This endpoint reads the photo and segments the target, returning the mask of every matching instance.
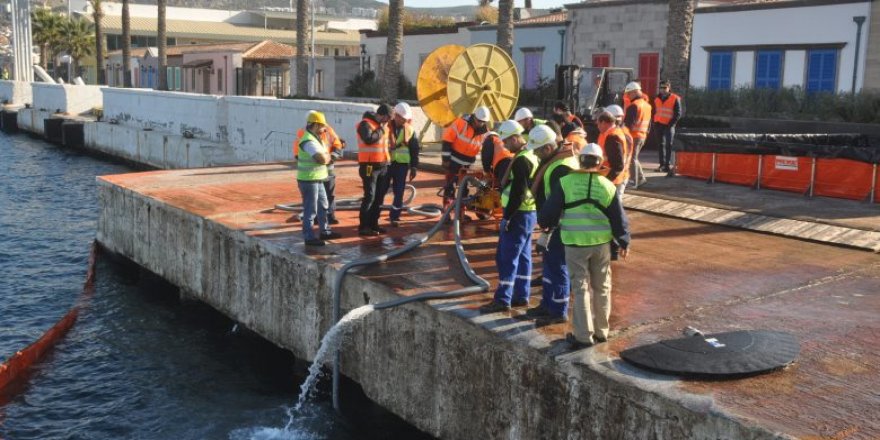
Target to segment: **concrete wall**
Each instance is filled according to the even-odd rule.
[[[569,5],[570,9],[568,18],[570,24],[566,39],[566,63],[592,66],[592,54],[611,54],[610,64],[615,67],[633,68],[639,77],[638,69],[639,53],[660,53],[659,67],[662,63],[665,44],[668,12],[668,2],[646,0],[639,2],[617,2],[613,5],[603,6],[588,3]]]
[[[678,381],[651,380],[638,376],[598,350],[571,353],[554,358],[512,337],[505,338],[438,305],[419,303],[367,315],[342,350],[342,372],[359,383],[369,397],[429,434],[446,439],[518,439],[655,438],[664,439],[697,438],[773,439],[781,437],[716,410],[711,397],[688,397],[676,388]],[[321,337],[331,325],[333,266],[297,253],[280,238],[259,239],[99,179],[100,217],[96,239],[110,251],[119,253],[180,287],[184,293],[206,303],[301,358],[313,359]],[[365,295],[373,304],[398,297],[392,289],[350,274],[343,285],[342,307],[345,311],[364,304]]]
[[[31,83],[22,81],[0,80],[0,102],[6,101],[7,105],[20,106],[26,103],[32,103],[32,88]]]
[[[102,90],[109,90],[105,87],[93,86],[65,85],[41,83],[32,83],[33,99],[32,107],[36,109],[75,115],[90,112],[92,108],[102,106]]]
[[[563,47],[559,30],[565,29],[564,25],[556,26],[526,27],[514,27],[514,44],[512,57],[520,77],[521,87],[525,82],[525,59],[524,50],[536,50],[541,52],[541,77],[551,79],[555,78],[555,66],[561,63],[560,58]],[[477,27],[469,28],[471,36],[471,44],[485,43],[496,44],[497,40],[497,26],[492,26],[488,29],[481,29]]]
[[[774,45],[796,45],[800,47],[784,51],[783,84],[803,86],[806,75],[806,65],[803,61],[804,46],[827,44],[845,44],[839,51],[836,89],[842,92],[851,91],[855,52],[856,25],[853,21],[854,16],[871,16],[871,2],[865,1],[815,6],[766,8],[750,10],[735,10],[727,12],[699,12],[695,15],[692,46],[690,80],[693,87],[705,87],[707,83],[709,54],[706,47],[736,47],[760,45],[771,49]],[[869,19],[864,26],[862,34],[856,90],[860,90],[864,82],[865,61],[868,50],[867,37],[871,31],[871,24]],[[735,73],[734,84],[751,84],[754,70],[734,66]],[[870,49],[876,54],[880,49],[876,46]],[[755,49],[747,51],[754,58]],[[744,57],[736,56],[737,64]]]
[[[144,89],[123,89],[107,88],[104,95],[104,120],[116,119],[120,125],[138,129],[149,128],[169,134],[182,136],[185,131],[190,131],[195,138],[219,142],[227,141],[226,126],[225,105],[221,97],[217,96],[176,92],[162,92]]]

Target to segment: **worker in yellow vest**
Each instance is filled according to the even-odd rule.
[[[636,82],[630,82],[625,89],[626,94],[630,99],[630,103],[628,107],[624,107],[625,117],[624,115],[623,124],[628,130],[632,137],[634,144],[632,150],[632,175],[635,188],[647,182],[639,160],[639,155],[646,142],[651,125],[652,107],[648,101],[648,97],[642,93],[640,84]]]
[[[400,217],[403,206],[403,198],[407,177],[411,181],[416,177],[419,160],[419,154],[420,146],[419,141],[411,125],[413,114],[410,106],[406,103],[398,103],[394,108],[392,120],[389,125],[391,160],[389,171],[390,184],[393,194],[393,200],[389,217],[390,225],[394,227],[399,226]]]
[[[328,177],[324,184],[328,200],[328,209],[327,214],[328,222],[332,225],[339,224],[339,220],[335,216],[336,209],[335,196],[336,178],[335,171],[335,162],[343,157],[343,152],[345,145],[345,141],[339,137],[331,125],[327,124],[320,140],[329,150],[331,161],[327,166],[328,172]],[[305,129],[299,129],[296,135],[296,139],[294,143],[294,157],[298,157],[298,149],[300,141],[305,132]]]
[[[324,240],[339,238],[340,234],[332,232],[327,219],[328,202],[324,183],[328,176],[327,166],[331,161],[330,153],[321,140],[326,131],[327,122],[323,113],[312,111],[307,116],[307,124],[304,132],[297,143],[297,182],[302,198],[303,211],[302,222],[302,229],[305,246],[325,246]],[[316,218],[320,228],[320,236],[316,237],[313,230],[313,224]]]
[[[547,120],[535,118],[531,110],[525,107],[521,107],[516,111],[513,119],[517,122],[522,125],[525,130],[524,137],[528,142],[528,137],[531,130],[538,126],[546,124]]]
[[[391,115],[391,107],[386,104],[381,104],[375,112],[366,111],[357,127],[359,174],[362,181],[364,194],[360,208],[358,234],[362,236],[376,236],[386,231],[378,225],[382,205],[389,185],[388,170],[390,159],[388,125]]]
[[[660,84],[660,91],[654,101],[654,138],[658,141],[660,149],[659,153],[660,167],[656,170],[666,172],[671,176],[674,172],[674,154],[672,147],[676,124],[683,115],[681,100],[680,96],[671,92],[671,83],[667,80],[663,80]]]
[[[613,184],[598,172],[604,160],[601,147],[596,144],[589,144],[579,153],[580,169],[571,172],[562,178],[540,210],[538,221],[542,228],[558,228],[564,248],[566,264],[571,278],[573,332],[566,335],[566,339],[574,349],[585,348],[607,340],[610,331],[609,320],[611,308],[612,275],[611,271],[612,243],[620,248],[619,255],[625,260],[629,253],[630,237],[627,218]]]
[[[500,226],[500,236],[496,253],[496,263],[499,273],[498,285],[492,301],[480,307],[479,311],[484,314],[505,311],[513,307],[523,307],[529,304],[532,264],[532,235],[536,221],[536,205],[530,189],[533,178],[538,167],[538,160],[532,150],[548,142],[555,143],[556,135],[549,128],[542,126],[543,131],[539,135],[534,129],[528,143],[525,142],[521,125],[515,121],[510,120],[503,123],[499,130],[506,135],[505,144],[514,156],[508,171],[502,181],[502,204],[504,211]],[[550,131],[549,141],[545,131]]]

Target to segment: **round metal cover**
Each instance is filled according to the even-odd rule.
[[[494,122],[506,120],[513,112],[518,101],[519,87],[519,78],[514,62],[504,50],[491,44],[477,44],[466,49],[453,63],[448,75],[447,94],[453,113],[459,115],[473,112],[476,107],[483,105],[489,107]]]
[[[790,333],[762,330],[745,330],[662,341],[625,350],[619,353],[624,360],[640,367],[663,373],[685,376],[697,376],[717,378],[746,376],[774,370],[786,366],[795,360],[799,353],[800,348],[796,337]]]
[[[422,109],[430,120],[439,126],[444,127],[452,123],[456,118],[449,103],[447,95],[447,85],[450,68],[457,57],[465,51],[465,47],[457,45],[446,45],[438,48],[428,55],[420,68],[417,81],[417,96]]]

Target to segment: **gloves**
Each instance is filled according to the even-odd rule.
[[[539,237],[536,241],[536,250],[538,253],[545,254],[548,249],[550,240],[554,231],[553,229],[542,231]]]
[[[417,169],[415,167],[411,167],[409,171],[409,181],[411,181],[416,177],[417,173]]]
[[[500,223],[500,231],[504,232],[508,232],[509,230],[509,220],[503,217]]]

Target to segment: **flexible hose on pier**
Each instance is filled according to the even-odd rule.
[[[460,225],[460,220],[462,213],[462,201],[468,184],[473,183],[479,186],[484,185],[479,180],[471,176],[465,176],[460,181],[454,205],[443,211],[439,220],[424,236],[401,247],[381,255],[367,257],[347,263],[340,269],[334,281],[333,292],[333,323],[338,322],[341,316],[341,293],[343,280],[348,271],[356,267],[385,262],[390,259],[406,253],[425,243],[440,230],[448,219],[454,208],[455,214],[453,221],[456,251],[461,266],[467,276],[475,285],[445,292],[427,292],[417,295],[392,300],[375,305],[376,310],[387,309],[413,302],[437,299],[450,299],[485,292],[490,288],[490,283],[481,277],[473,270],[468,261],[461,242]],[[334,357],[332,385],[332,399],[334,409],[339,410],[339,370],[340,356],[338,350]]]
[[[409,194],[402,203],[402,210],[414,215],[420,215],[428,217],[437,217],[442,215],[442,206],[435,204],[424,204],[416,206],[409,206],[415,198],[417,193],[416,188],[408,183],[405,187]],[[336,210],[340,211],[347,210],[359,210],[361,205],[361,198],[344,198],[340,199],[336,199]],[[274,209],[297,213],[302,211],[302,203],[291,203],[287,204],[275,204]],[[392,205],[381,205],[381,209],[389,210],[392,209]]]

